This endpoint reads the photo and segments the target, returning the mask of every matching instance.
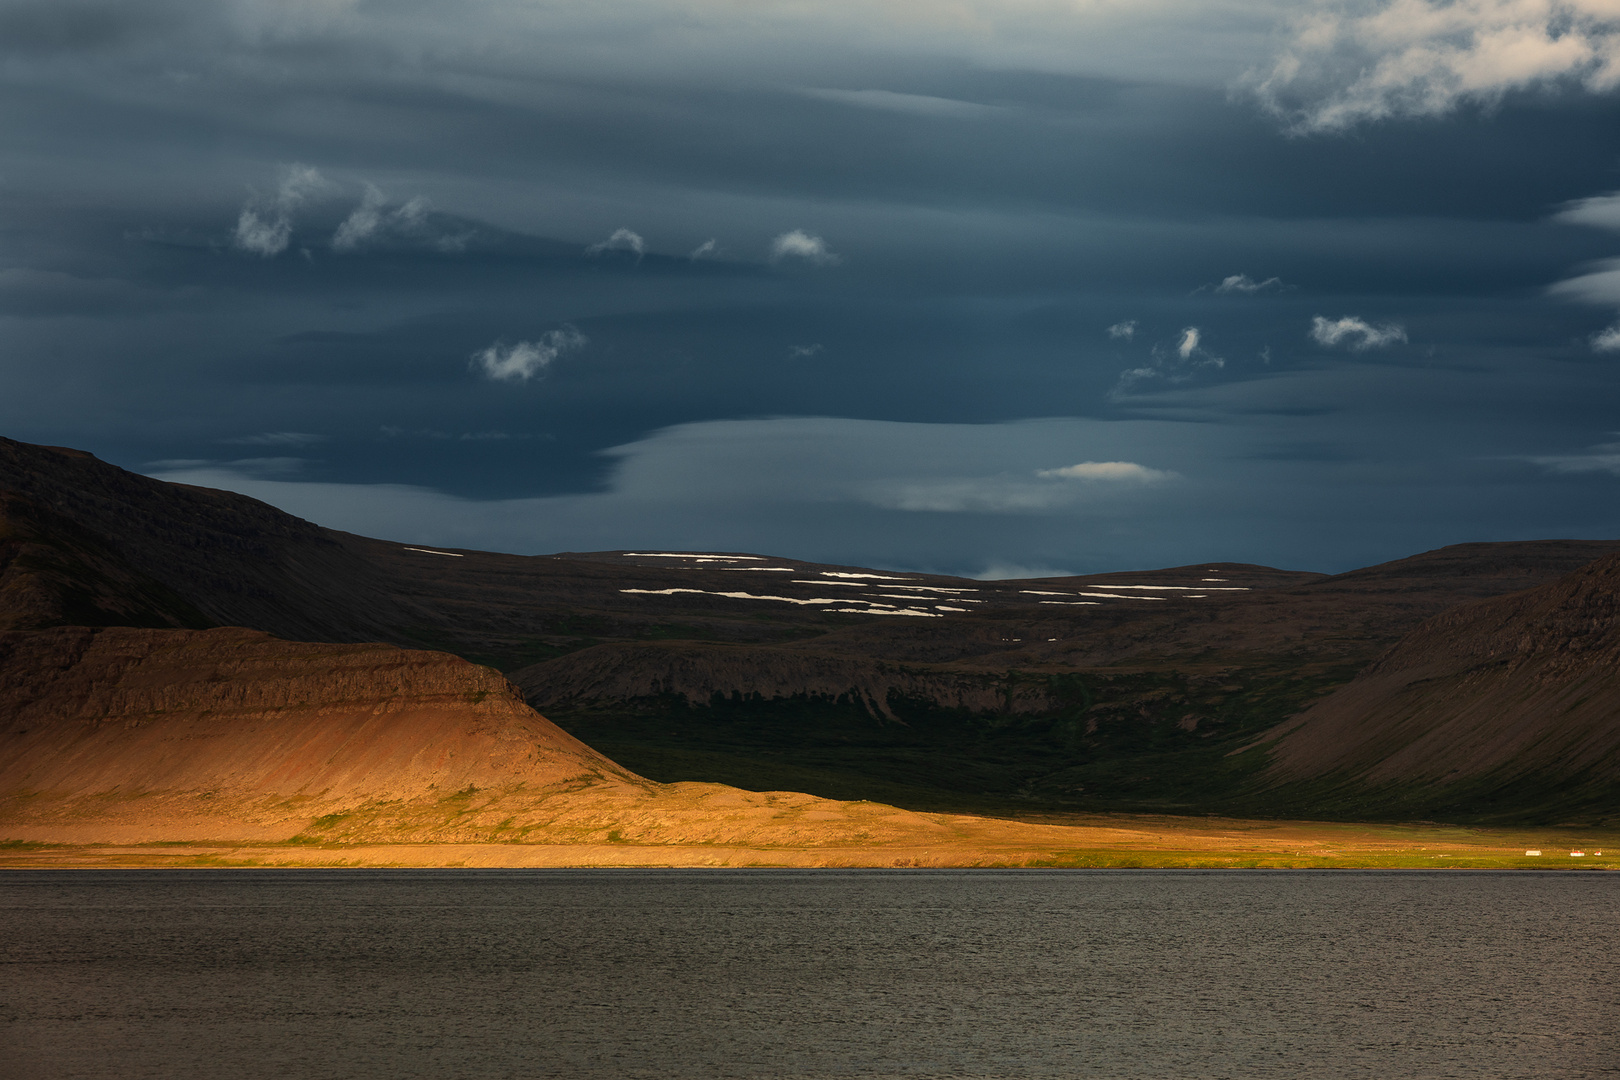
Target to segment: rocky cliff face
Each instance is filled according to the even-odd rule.
[[[1458,607],[1426,621],[1350,683],[1289,723],[1274,747],[1269,779],[1283,783],[1335,777],[1364,785],[1458,785],[1487,779],[1501,786],[1537,778],[1551,784],[1575,785],[1620,783],[1620,557],[1611,554],[1546,586]]]
[[[1040,713],[1055,707],[1042,682],[1014,682],[1002,670],[901,663],[804,649],[751,647],[681,642],[637,645],[603,644],[512,673],[512,678],[536,708],[567,704],[625,701],[673,694],[695,705],[705,705],[715,697],[755,697],[768,701],[798,696],[825,699],[852,698],[875,716],[891,718],[890,695],[978,713]]]

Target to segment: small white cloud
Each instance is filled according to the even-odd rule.
[[[716,239],[710,238],[691,251],[688,258],[694,261],[709,258],[713,258],[719,256],[719,247]]]
[[[1167,349],[1162,343],[1153,347],[1151,364],[1122,371],[1112,394],[1118,396],[1131,392],[1144,383],[1161,382],[1173,385],[1188,382],[1202,372],[1225,368],[1225,359],[1210,352],[1202,346],[1202,333],[1198,327],[1185,327],[1181,332],[1173,348]]]
[[[1084,462],[1058,468],[1037,470],[1035,475],[1044,479],[1056,479],[1090,481],[1151,483],[1171,479],[1175,474],[1124,461]]]
[[[280,205],[293,208],[330,191],[335,186],[314,167],[295,163],[284,168],[281,182],[278,186],[277,199]]]
[[[1198,327],[1188,327],[1183,329],[1181,337],[1176,349],[1179,356],[1184,360],[1190,359],[1199,346],[1201,335]]]
[[[645,254],[646,246],[642,236],[627,228],[621,228],[614,231],[607,240],[588,246],[585,250],[587,255],[595,256],[612,251],[623,251],[633,253],[638,260]]]
[[[1114,339],[1130,340],[1134,338],[1138,325],[1137,320],[1125,320],[1107,327],[1107,334]]]
[[[1593,350],[1601,352],[1609,352],[1620,351],[1620,323],[1606,328],[1595,335],[1589,340]]]
[[[1375,348],[1387,347],[1398,342],[1405,343],[1408,339],[1405,329],[1397,324],[1374,325],[1356,316],[1347,316],[1334,320],[1314,315],[1310,335],[1314,341],[1326,347],[1332,347],[1344,343],[1352,351],[1360,352]]]
[[[244,207],[239,216],[234,235],[233,242],[238,249],[267,258],[275,256],[285,250],[289,242],[291,231],[290,216],[265,214],[251,207]]]
[[[788,258],[798,258],[817,265],[833,265],[841,261],[839,256],[831,252],[822,238],[799,229],[795,229],[778,236],[771,242],[770,253],[771,261],[776,262]]]
[[[314,167],[295,164],[284,167],[275,195],[267,198],[253,195],[240,212],[233,236],[233,245],[239,249],[266,258],[277,256],[289,246],[294,211],[305,202],[325,193],[333,187]]]
[[[541,373],[563,353],[584,346],[589,340],[571,325],[549,332],[536,341],[522,341],[509,345],[503,342],[497,342],[473,354],[470,365],[492,380],[528,380]]]
[[[415,196],[399,207],[394,213],[395,221],[408,228],[417,228],[425,223],[427,213],[430,208],[429,200],[421,196]]]
[[[387,201],[383,191],[368,183],[365,187],[361,202],[340,225],[333,237],[332,247],[338,250],[351,250],[376,233],[382,226],[382,213]]]
[[[1270,290],[1279,290],[1285,287],[1281,279],[1275,276],[1258,282],[1244,274],[1229,275],[1213,288],[1214,292],[1220,294],[1238,293],[1243,294],[1252,294]]]
[[[381,234],[389,232],[419,232],[425,225],[430,204],[423,197],[415,197],[400,206],[389,210],[387,195],[374,185],[367,183],[360,203],[340,225],[334,234],[331,245],[335,250],[350,251]],[[462,250],[469,235],[458,238],[437,238],[434,243],[441,250]],[[448,248],[445,243],[446,239],[452,240]]]
[[[815,343],[807,346],[800,346],[796,345],[790,347],[790,357],[794,359],[805,358],[811,357],[819,354],[824,351],[823,345],[819,343]]]

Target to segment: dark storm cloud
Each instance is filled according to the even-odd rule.
[[[1605,469],[1568,464],[1611,457],[1620,289],[1611,284],[1620,108],[1589,65],[1544,63],[1529,83],[1488,63],[1491,27],[1520,27],[1508,5],[1472,5],[1479,20],[1442,40],[1485,79],[1411,120],[1416,83],[1370,96],[1338,53],[1315,84],[1277,76],[1279,59],[1316,49],[1283,2],[969,3],[938,11],[892,0],[748,9],[706,0],[655,0],[634,9],[573,4],[380,5],[345,2],[0,3],[7,100],[0,184],[0,426],[13,437],[86,446],[118,462],[248,489],[335,525],[427,541],[537,550],[635,545],[753,547],[845,561],[979,571],[993,561],[1079,568],[1217,557],[1331,567],[1458,539],[1618,530]],[[1336,10],[1346,53],[1379,64],[1370,4]],[[1299,136],[1285,126],[1327,115],[1360,117],[1347,134]],[[1100,463],[1165,483],[1108,486],[1083,468]],[[1389,57],[1429,40],[1404,22]],[[1610,40],[1575,6],[1595,57]]]

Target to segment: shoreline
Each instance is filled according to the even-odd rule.
[[[1003,820],[940,815],[943,835],[892,837],[876,842],[773,843],[767,835],[710,842],[693,839],[652,842],[533,838],[526,842],[447,842],[355,839],[349,842],[287,842],[261,838],[97,841],[90,837],[64,842],[41,838],[0,840],[0,869],[304,868],[799,869],[911,869],[1460,870],[1589,871],[1620,870],[1620,832],[1576,827],[1484,828],[1427,824],[1382,824],[1133,817],[1102,817],[1066,825],[1034,825]]]

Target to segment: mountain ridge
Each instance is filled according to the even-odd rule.
[[[503,671],[564,730],[654,783],[698,781],[902,802],[924,808],[1258,812],[1329,805],[1337,813],[1382,813],[1365,781],[1333,783],[1294,767],[1304,716],[1335,693],[1364,694],[1382,656],[1410,633],[1485,633],[1473,623],[1454,631],[1421,630],[1474,602],[1501,603],[1501,619],[1531,619],[1510,597],[1556,581],[1597,557],[1620,551],[1618,541],[1553,540],[1454,545],[1334,576],[1225,562],[1070,577],[987,582],[928,574],[826,565],[750,553],[631,550],[526,556],[424,547],[327,530],[246,497],[139,477],[80,452],[0,440],[0,628],[39,631],[70,625],[197,629],[213,624],[246,626],[284,639],[441,650]]]

